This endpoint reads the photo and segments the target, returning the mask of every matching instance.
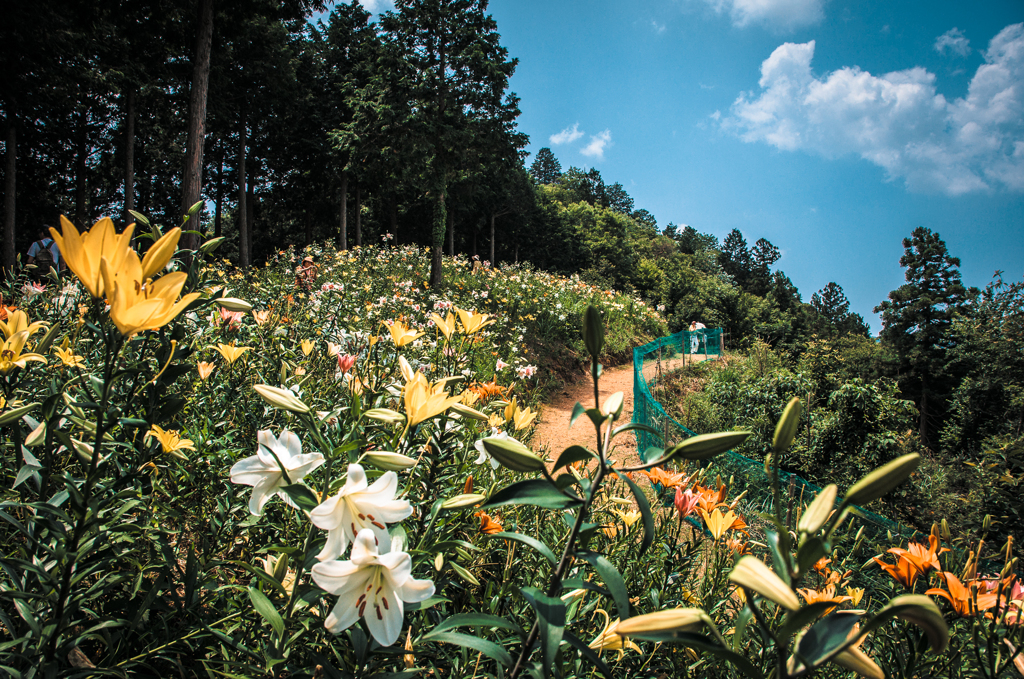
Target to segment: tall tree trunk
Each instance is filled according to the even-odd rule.
[[[124,216],[125,224],[131,224],[134,220],[131,211],[135,210],[135,169],[134,165],[135,123],[135,106],[136,90],[132,85],[126,93],[125,133],[124,198]]]
[[[438,290],[442,288],[444,283],[443,270],[443,245],[447,222],[446,187],[443,181],[435,205],[432,232],[431,255],[431,266],[429,286],[432,290]]]
[[[86,200],[87,180],[86,176],[87,168],[87,149],[86,110],[83,105],[79,110],[78,114],[77,131],[76,189],[75,220],[80,228],[86,228]]]
[[[340,195],[339,220],[339,227],[337,248],[344,251],[348,249],[347,232],[347,203],[348,183],[349,179],[347,173],[343,171],[341,176]]]
[[[187,141],[182,183],[182,197],[180,207],[180,216],[186,215],[190,207],[201,200],[203,154],[213,30],[213,0],[199,0],[198,21],[194,65],[191,85]],[[194,249],[198,247],[198,238],[191,234],[183,234],[180,245],[186,249]],[[195,229],[198,225],[190,223],[189,228]]]
[[[248,226],[249,222],[247,215],[247,185],[246,166],[247,146],[246,112],[244,107],[241,114],[241,122],[239,134],[238,159],[238,201],[237,215],[239,235],[239,245],[240,265],[247,266],[247,257],[250,235]]]
[[[243,267],[248,269],[252,263],[252,246],[254,235],[255,211],[255,205],[256,201],[254,193],[254,186],[257,180],[255,173],[248,177],[248,187],[246,196],[247,240],[247,245]]]
[[[490,216],[490,252],[489,259],[491,266],[495,266],[496,262],[495,257],[495,226],[496,216],[493,211]]]
[[[224,144],[220,143],[217,181],[217,187],[215,209],[215,218],[214,223],[215,229],[214,234],[215,238],[221,237],[222,233],[223,192],[224,188],[223,176],[224,170]]]
[[[357,183],[355,199],[356,237],[356,246],[361,248],[362,244],[361,213],[361,187]]]
[[[454,240],[453,217],[453,213],[449,210],[447,213],[447,223],[446,227],[448,240],[448,253],[449,257],[454,257]]]
[[[15,117],[8,100],[5,160],[4,208],[3,243],[3,268],[5,276],[13,276],[16,258],[15,245],[15,225],[17,150],[17,133]]]

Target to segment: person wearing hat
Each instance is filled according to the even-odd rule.
[[[318,268],[314,261],[312,256],[306,256],[296,270],[296,286],[309,290],[313,288],[318,272]]]

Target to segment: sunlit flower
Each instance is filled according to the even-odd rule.
[[[64,366],[70,367],[85,367],[84,357],[75,354],[74,350],[69,347],[69,338],[65,337],[60,347],[54,347],[53,351]]]
[[[7,374],[16,367],[25,368],[28,362],[39,362],[46,363],[45,357],[35,353],[22,353],[29,336],[28,330],[21,330],[8,338],[0,349],[0,373]]]
[[[496,362],[495,372],[499,372],[510,365],[499,358]]]
[[[447,314],[446,318],[441,318],[441,316],[435,313],[431,313],[428,317],[433,321],[438,329],[445,337],[449,341],[451,340],[451,336],[455,330],[455,318],[450,311]]]
[[[937,556],[942,553],[949,552],[948,548],[939,548],[939,538],[935,535],[928,535],[929,545],[910,542],[907,549],[897,548],[892,548],[887,551],[907,560],[913,563],[923,575],[931,570],[942,571]]]
[[[898,557],[896,565],[891,565],[876,557],[872,559],[879,564],[890,576],[905,587],[909,589],[913,588],[915,582],[921,571],[914,563],[902,557]]]
[[[618,516],[624,523],[628,531],[636,521],[640,519],[642,515],[639,510],[633,510],[626,512],[613,509],[612,512]]]
[[[2,331],[5,338],[9,338],[21,331],[27,331],[27,336],[30,337],[37,332],[47,327],[50,324],[44,321],[28,322],[27,314],[21,310],[11,310],[8,315],[6,321],[0,321],[0,331]]]
[[[165,430],[156,425],[152,425],[145,438],[156,438],[160,444],[163,453],[168,454],[183,460],[189,459],[180,451],[187,450],[195,450],[194,443],[190,440],[181,438],[178,431],[174,430]]]
[[[315,342],[310,339],[303,339],[300,344],[302,352],[305,356],[309,356],[313,351],[315,347]]]
[[[434,583],[428,580],[417,580],[412,577],[411,557],[406,552],[396,551],[380,554],[373,531],[366,528],[357,534],[351,551],[351,560],[322,562],[314,565],[311,570],[313,580],[319,587],[339,598],[325,622],[326,629],[336,635],[364,617],[373,638],[383,646],[389,646],[399,638],[404,618],[404,604],[424,601],[435,593]]]
[[[326,500],[310,512],[311,521],[318,527],[328,531],[328,537],[324,547],[317,557],[321,561],[332,560],[341,556],[359,532],[369,528],[378,542],[383,541],[386,545],[390,538],[385,524],[401,521],[413,514],[409,501],[395,499],[399,480],[395,472],[388,471],[369,486],[364,468],[358,464],[350,464],[345,485],[338,494]]]
[[[516,430],[526,429],[537,418],[537,413],[528,407],[524,409],[516,407],[513,417],[513,420]]]
[[[135,225],[131,224],[120,234],[116,233],[111,219],[103,218],[96,222],[90,230],[80,234],[71,222],[62,215],[61,224],[62,233],[51,227],[50,232],[59,247],[62,258],[66,265],[81,281],[93,298],[110,297],[110,291],[106,290],[101,270],[101,262],[106,260],[113,271],[119,271],[131,247],[131,241]]]
[[[288,560],[286,555],[277,556],[273,555],[270,555],[260,560],[265,573],[275,578],[275,572],[281,559]],[[295,570],[289,567],[285,573],[281,583],[288,596],[292,594],[296,578],[296,574]]]
[[[605,619],[605,625],[603,630],[588,645],[591,649],[597,651],[599,655],[604,650],[619,651],[619,658],[623,656],[626,649],[629,649],[641,652],[639,647],[633,642],[627,638],[619,635],[615,631],[621,622],[619,618],[612,621],[606,611],[602,609],[596,609],[596,613],[602,614]]]
[[[503,531],[503,527],[492,517],[483,511],[479,511],[473,514],[481,520],[480,532],[488,535],[492,535]]]
[[[493,319],[488,320],[489,316],[486,314],[478,314],[474,312],[456,308],[456,310],[464,330],[465,334],[469,335],[474,334],[485,327],[494,323]]]
[[[851,603],[855,607],[859,606],[865,592],[864,588],[847,587],[846,590],[847,594],[850,598]]]
[[[26,301],[30,301],[37,296],[44,293],[46,289],[44,285],[29,281],[24,284],[22,291]]]
[[[215,367],[215,364],[211,362],[207,362],[199,361],[197,363],[197,367],[201,380],[205,381],[210,375],[213,371]]]
[[[187,274],[180,272],[169,273],[154,280],[152,276],[163,269],[175,251],[181,230],[174,228],[154,243],[141,261],[134,250],[129,249],[117,268],[105,256],[100,262],[100,269],[110,306],[109,315],[121,333],[127,337],[142,331],[159,329],[172,320],[201,295],[197,292],[178,297],[187,280]]]
[[[394,342],[395,346],[400,348],[409,344],[423,335],[423,332],[416,332],[403,323],[398,321],[393,321],[390,325],[386,325]]]
[[[443,412],[459,401],[459,396],[450,397],[448,392],[445,388],[445,382],[430,383],[422,373],[417,372],[413,378],[406,383],[404,398],[408,420],[406,426],[414,426]]]
[[[246,352],[252,348],[250,347],[236,347],[234,341],[230,344],[218,344],[213,348],[226,360],[228,364],[232,364]]]
[[[299,483],[304,477],[324,463],[324,457],[320,452],[301,454],[301,442],[295,434],[288,430],[284,430],[279,438],[274,436],[270,430],[260,430],[258,434],[258,454],[239,461],[232,466],[230,474],[232,483],[255,486],[249,503],[250,513],[260,516],[267,501],[275,494],[295,508],[294,503],[282,489],[286,485]]]
[[[728,530],[742,530],[746,528],[745,522],[731,510],[724,514],[718,509],[713,510],[710,514],[706,511],[700,508],[700,513],[708,530],[713,536],[715,540],[719,540]]]
[[[692,514],[697,508],[700,496],[688,488],[685,490],[680,486],[676,488],[674,504],[677,511],[682,519]]]
[[[853,597],[846,595],[836,595],[836,589],[835,585],[828,585],[820,590],[816,590],[808,588],[799,588],[796,590],[805,600],[807,604],[811,604],[821,602],[833,602],[839,604],[847,601],[851,601]],[[829,613],[835,608],[829,608],[825,614]]]
[[[251,313],[258,326],[263,326],[269,321],[271,312],[268,310],[260,310],[262,311],[253,310]]]
[[[966,586],[952,573],[943,572],[939,574],[945,581],[947,589],[933,588],[926,590],[925,594],[943,597],[952,604],[957,614],[963,617],[973,617],[980,611],[988,610],[997,604],[998,596],[997,592],[982,591],[982,585],[977,582],[971,582]]]
[[[665,488],[674,488],[687,486],[690,478],[681,473],[671,473],[660,467],[655,467],[650,470],[640,470],[639,472],[648,478],[652,484],[656,483],[661,485]]]
[[[349,354],[338,354],[337,356],[338,370],[343,374],[347,373],[355,365],[357,356]]]
[[[698,485],[694,487],[698,496],[697,505],[699,509],[709,513],[718,507],[726,506],[724,500],[727,494],[727,488],[723,483],[717,491]]]

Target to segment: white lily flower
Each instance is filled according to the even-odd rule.
[[[301,454],[301,442],[295,434],[288,430],[284,430],[279,438],[275,437],[270,430],[258,431],[258,454],[236,462],[231,469],[231,482],[238,484],[255,486],[249,504],[250,513],[260,516],[267,501],[276,494],[291,506],[298,508],[282,489],[286,485],[297,483],[326,461],[321,453]]]
[[[482,439],[475,441],[474,447],[480,453],[474,464],[481,464],[489,460],[492,468],[496,470],[500,466],[499,462],[489,455],[484,446]],[[521,443],[509,436],[506,432],[498,430],[497,428],[492,428],[490,438],[495,438],[503,440],[510,440],[517,443]]]
[[[315,564],[311,570],[313,580],[323,590],[340,597],[325,622],[326,629],[335,635],[346,629],[364,616],[372,636],[380,645],[389,646],[398,641],[404,618],[404,603],[422,602],[434,594],[435,588],[433,581],[412,579],[411,557],[403,550],[379,554],[373,530],[363,529],[356,536],[349,561],[333,561]]]
[[[412,508],[408,501],[394,499],[399,484],[396,472],[387,471],[369,487],[364,468],[358,464],[350,464],[345,485],[338,494],[331,497],[312,510],[310,516],[313,523],[318,527],[329,531],[327,542],[317,558],[322,561],[337,559],[363,529],[370,529],[379,543],[390,544],[390,537],[385,524],[398,522],[412,515]]]

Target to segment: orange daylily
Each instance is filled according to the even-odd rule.
[[[650,470],[640,470],[640,473],[644,475],[650,480],[652,484],[656,483],[661,485],[665,488],[685,487],[690,479],[681,473],[672,473],[667,471],[660,467],[655,467]]]
[[[467,388],[476,393],[482,399],[488,401],[493,398],[504,396],[507,390],[507,388],[496,383],[496,376],[490,382],[484,383],[476,383]]]
[[[726,506],[724,500],[727,494],[727,488],[723,483],[717,491],[698,485],[694,486],[698,496],[697,505],[700,510],[709,513],[719,506]]]
[[[982,591],[984,586],[977,582],[970,582],[966,587],[953,573],[943,572],[939,574],[945,579],[947,590],[936,588],[928,589],[924,594],[940,596],[948,600],[953,606],[955,611],[962,617],[973,617],[977,612],[986,610],[996,605],[998,598],[997,592]]]
[[[887,551],[912,562],[923,574],[931,570],[942,571],[941,567],[937,558],[938,554],[949,552],[948,548],[939,548],[939,538],[934,534],[929,536],[929,545],[917,543],[908,543],[908,549],[892,548]]]
[[[836,596],[836,586],[830,584],[820,590],[816,590],[807,588],[798,588],[797,591],[805,600],[807,604],[811,604],[819,602],[833,602],[838,604],[853,600],[851,596],[843,595]],[[826,614],[831,613],[834,607],[827,609]]]
[[[482,511],[474,513],[474,516],[479,517],[481,525],[479,531],[485,534],[490,535],[502,532],[504,528],[496,520],[486,513]]]
[[[896,565],[891,565],[876,557],[872,559],[877,562],[891,577],[908,589],[912,589],[917,578],[921,573],[920,569],[911,561],[901,557],[897,561]]]

